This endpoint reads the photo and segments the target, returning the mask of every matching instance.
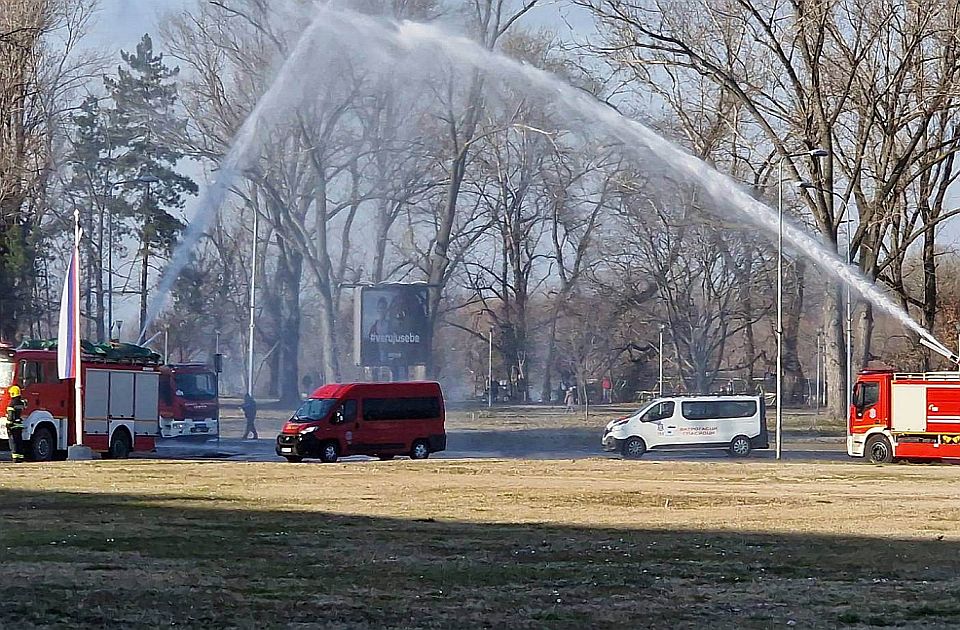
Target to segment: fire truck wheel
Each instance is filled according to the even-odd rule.
[[[339,449],[336,442],[327,442],[323,444],[320,458],[323,463],[335,463],[339,457]]]
[[[125,429],[121,428],[115,431],[110,443],[109,454],[111,459],[127,459],[131,450],[130,436]]]
[[[31,459],[41,462],[53,460],[56,450],[56,443],[52,431],[46,427],[41,427],[34,432],[30,443],[31,451]]]
[[[751,451],[750,439],[745,436],[739,435],[732,440],[729,447],[730,454],[734,457],[747,457]]]
[[[869,461],[876,464],[889,463],[894,461],[892,448],[886,437],[881,435],[875,435],[868,439],[865,446],[866,455]]]
[[[624,442],[622,448],[622,455],[624,459],[639,459],[646,451],[646,446],[644,440],[638,437],[631,437]]]

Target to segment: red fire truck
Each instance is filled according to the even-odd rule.
[[[83,444],[109,458],[124,459],[133,451],[153,451],[158,433],[160,365],[158,361],[149,357],[112,359],[85,354],[81,358],[83,394]],[[0,345],[0,408],[6,409],[9,401],[8,387],[15,384],[20,386],[25,403],[23,436],[28,444],[28,454],[31,459],[41,461],[65,458],[67,447],[76,444],[76,430],[73,380],[59,381],[56,350],[16,349]],[[0,422],[0,441],[8,441],[5,423]]]
[[[960,372],[898,373],[888,370],[864,370],[859,376],[854,388],[852,405],[849,411],[847,445],[848,455],[855,457],[866,457],[870,462],[887,463],[900,459],[925,461],[949,458],[960,458]]]
[[[217,380],[216,372],[204,364],[172,364],[161,367],[160,388],[160,435],[164,438],[197,438],[205,440],[219,436],[219,408]]]

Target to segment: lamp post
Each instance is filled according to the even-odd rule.
[[[663,387],[664,365],[663,347],[664,329],[664,324],[659,324],[659,342],[658,359],[659,365],[658,388],[658,398],[663,398]]]
[[[491,325],[488,335],[488,379],[487,383],[488,391],[488,408],[492,408],[493,396],[492,357],[493,359],[493,328]]]
[[[254,357],[256,305],[255,298],[256,300],[255,288],[257,253],[258,223],[259,212],[254,208],[253,235],[249,297],[250,307],[249,317],[248,342],[247,373],[247,394],[253,397],[254,381]]]
[[[777,309],[776,332],[776,360],[777,364],[776,383],[776,400],[777,404],[776,417],[776,459],[780,460],[782,456],[782,418],[783,400],[782,395],[783,355],[782,349],[783,339],[783,163],[785,159],[806,156],[816,159],[828,156],[829,152],[821,148],[817,148],[802,152],[782,155],[778,160],[778,232],[777,247],[778,251],[777,264]]]

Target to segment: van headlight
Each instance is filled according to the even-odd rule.
[[[301,435],[305,435],[311,433],[315,431],[320,427],[316,425],[314,425],[301,430],[299,433]]]

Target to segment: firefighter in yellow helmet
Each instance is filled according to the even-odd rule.
[[[25,403],[22,398],[20,389],[17,385],[13,385],[7,390],[10,398],[6,414],[6,424],[12,458],[14,462],[19,463],[24,461],[25,457],[25,448],[22,437],[22,433],[24,428],[22,416],[25,407]]]

